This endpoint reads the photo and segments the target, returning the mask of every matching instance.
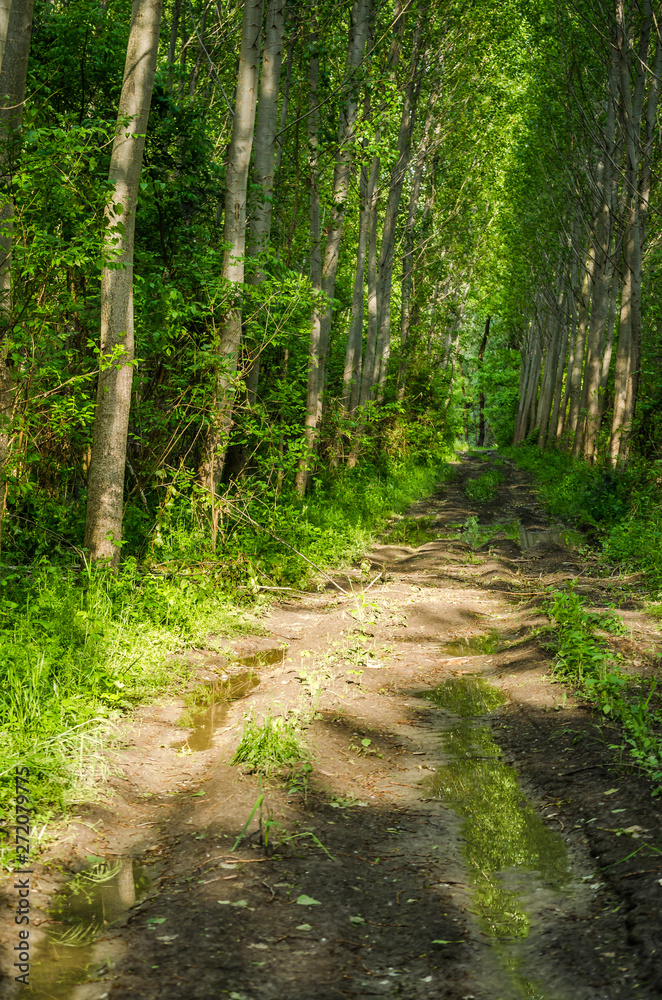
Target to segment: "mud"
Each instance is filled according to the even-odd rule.
[[[382,578],[366,593],[359,565],[338,575],[337,582],[357,595],[350,600],[331,588],[276,605],[262,623],[267,636],[234,642],[234,667],[213,653],[197,653],[199,694],[146,707],[125,723],[125,747],[109,759],[113,770],[96,803],[89,804],[45,847],[35,879],[33,988],[19,994],[6,976],[2,996],[66,1000],[230,997],[234,1000],[328,1000],[390,996],[455,1000],[651,1000],[662,996],[662,825],[658,801],[615,746],[619,735],[551,680],[548,655],[536,638],[542,592],[573,578],[597,607],[616,602],[630,631],[620,648],[635,669],[658,670],[660,636],[631,581],[602,576],[591,551],[562,525],[549,524],[524,475],[502,461],[503,484],[489,503],[474,505],[463,490],[496,456],[463,457],[454,480],[393,524],[367,558]],[[257,716],[296,710],[304,723],[312,770],[264,779],[230,763],[248,709]],[[107,902],[86,918],[65,886],[84,884],[86,871],[108,865]],[[10,929],[12,898],[7,887],[2,926]],[[6,930],[4,964],[14,942]]]

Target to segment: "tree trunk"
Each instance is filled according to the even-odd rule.
[[[285,0],[270,0],[266,18],[265,42],[262,63],[255,132],[253,179],[253,194],[249,228],[249,256],[265,254],[269,246],[272,216],[279,87],[282,57],[285,19]],[[248,397],[250,402],[255,402],[260,371],[260,348],[253,343],[250,355],[247,382]],[[261,266],[250,275],[249,282],[254,285],[261,284],[266,274]]]
[[[101,276],[101,370],[99,374],[91,462],[88,479],[85,543],[91,561],[106,559],[114,569],[119,563],[122,529],[124,479],[134,357],[133,272],[135,217],[141,170],[156,64],[161,18],[161,0],[134,0],[123,82],[118,109],[118,125],[113,144],[109,172],[113,193],[105,211],[106,231],[104,241],[105,261]]]
[[[572,366],[568,372],[569,396],[569,406],[567,419],[564,428],[564,446],[567,450],[572,451],[575,436],[577,432],[579,422],[586,339],[590,311],[590,295],[596,259],[596,247],[591,239],[583,275],[579,305]]]
[[[203,472],[207,487],[213,496],[222,476],[232,419],[238,357],[242,330],[241,292],[244,279],[245,260],[247,186],[254,131],[264,0],[244,0],[241,46],[232,132],[227,161],[224,220],[224,240],[226,244],[221,275],[230,285],[230,303],[221,323],[216,351],[219,362],[215,391],[215,422],[208,441],[208,456]]]
[[[343,379],[343,395],[342,402],[343,408],[351,413],[356,409],[360,393],[362,357],[364,311],[364,287],[365,267],[370,217],[368,191],[368,168],[362,165],[360,181],[360,211],[356,269]]]
[[[539,447],[545,447],[556,440],[559,421],[559,416],[564,389],[563,379],[566,367],[569,335],[569,318],[566,307],[567,293],[564,293],[562,310],[560,320],[562,331],[560,338],[559,352],[556,369],[555,382],[552,406],[545,437],[542,442],[539,438]]]
[[[368,328],[359,399],[359,406],[364,407],[368,401],[373,382],[378,332],[377,287],[377,232],[379,191],[378,182],[380,167],[380,158],[375,155],[372,160],[369,176],[367,197],[368,209]]]
[[[19,149],[18,140],[22,121],[33,14],[33,0],[0,0],[0,187],[6,194],[0,195],[0,545],[6,496],[6,469],[11,442],[11,426],[15,397],[14,375],[9,359],[11,347],[13,315],[12,302],[12,273],[11,264],[13,229],[14,203],[11,193],[13,172]]]
[[[392,170],[383,226],[381,248],[378,270],[377,299],[378,325],[378,338],[373,379],[373,384],[381,394],[386,380],[390,353],[391,305],[391,296],[396,224],[402,189],[411,151],[411,143],[417,105],[422,79],[419,69],[423,34],[423,25],[428,7],[421,2],[414,35],[409,77],[404,99],[398,136],[397,159]]]
[[[310,183],[309,219],[311,254],[310,263],[311,285],[318,297],[312,313],[309,342],[309,357],[306,404],[305,435],[306,452],[298,466],[295,483],[296,489],[301,495],[305,494],[317,425],[318,380],[320,359],[321,307],[319,300],[322,284],[320,205],[318,170],[319,144],[319,103],[318,99],[319,69],[319,39],[316,18],[314,22],[315,29],[310,37],[309,76],[309,103],[308,126]]]
[[[285,75],[282,91],[282,99],[277,138],[276,145],[275,170],[275,175],[278,176],[281,164],[284,142],[284,138],[283,134],[286,127],[294,56],[295,46],[298,34],[298,26],[296,21],[291,30],[291,34],[288,42]]]
[[[354,0],[351,15],[351,23],[343,85],[350,91],[343,104],[338,132],[338,143],[332,190],[332,207],[322,271],[322,287],[326,300],[319,315],[317,311],[312,317],[308,374],[306,440],[309,451],[315,448],[318,427],[321,419],[325,366],[332,321],[332,307],[342,234],[349,193],[353,140],[358,107],[357,86],[352,84],[358,68],[362,63],[369,30],[371,0]],[[297,475],[297,485],[300,492],[305,492],[307,476],[308,460],[304,459]],[[313,347],[318,337],[317,326],[319,321],[319,345],[314,353]]]
[[[636,55],[630,37],[630,27],[626,24],[623,0],[617,0],[617,51],[621,100],[619,106],[627,160],[625,179],[627,194],[623,246],[623,274],[619,336],[614,381],[614,407],[608,459],[611,465],[621,467],[627,462],[637,397],[641,335],[641,270],[645,220],[650,192],[650,171],[648,163],[648,138],[654,130],[659,91],[662,45],[658,39],[654,71],[649,71],[648,60],[653,15],[650,0],[643,0],[639,46]],[[646,110],[646,134],[643,151],[644,169],[641,175],[642,151],[641,131],[646,83],[649,72],[652,78]]]
[[[415,169],[411,186],[408,215],[405,225],[403,244],[401,291],[400,358],[398,374],[398,399],[400,403],[404,398],[407,368],[408,343],[411,318],[411,298],[413,275],[414,232],[419,202],[422,178],[428,151],[429,137],[434,120],[433,115],[437,94],[432,93],[422,139],[418,149]]]
[[[601,151],[597,172],[597,189],[601,202],[596,225],[596,245],[597,257],[595,266],[582,398],[582,410],[585,416],[581,417],[573,447],[573,455],[578,456],[582,453],[587,460],[593,460],[598,433],[599,397],[601,371],[604,351],[613,269],[613,258],[610,253],[614,228],[612,223],[616,190],[616,176],[614,160],[616,155],[615,138],[616,98],[618,83],[618,67],[616,54],[614,50],[612,58],[606,127],[604,133],[604,152]]]
[[[482,368],[484,355],[490,330],[491,316],[488,315],[486,320],[483,337],[480,345],[477,360],[477,373],[480,384],[479,405],[479,426],[477,444],[480,448],[484,446],[485,438],[485,419],[484,415],[485,399],[484,389],[482,381]]]

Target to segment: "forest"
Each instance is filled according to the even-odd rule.
[[[32,770],[35,817],[50,825],[92,796],[120,727],[145,705],[189,691],[197,676],[191,650],[227,657],[228,643],[266,634],[267,621],[297,595],[344,595],[363,640],[378,635],[395,552],[373,548],[380,541],[422,554],[444,516],[446,565],[501,558],[492,590],[533,599],[540,618],[517,620],[554,660],[555,683],[616,732],[609,746],[653,798],[662,790],[662,712],[656,691],[660,651],[639,652],[629,607],[655,623],[662,615],[662,108],[662,5],[642,0],[93,0],[0,0],[0,769],[3,781],[22,763]],[[557,532],[544,560],[505,580],[540,525]],[[287,757],[289,792],[308,796],[308,756]],[[299,680],[316,706],[327,676],[304,666]],[[292,740],[324,715],[296,709]],[[442,488],[453,516],[424,505]],[[349,748],[363,762],[375,737],[364,735]],[[379,661],[376,646],[357,652],[363,668]],[[15,788],[0,787],[2,810],[13,808]],[[11,843],[0,847],[5,870],[16,860]],[[291,717],[285,709],[273,732],[283,738]],[[241,745],[259,732],[248,715]],[[432,944],[456,944],[452,927]],[[351,663],[345,648],[324,663]]]

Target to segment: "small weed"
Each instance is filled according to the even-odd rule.
[[[291,767],[308,760],[308,751],[303,740],[297,719],[290,717],[274,717],[270,709],[260,726],[252,714],[245,717],[243,736],[231,761],[236,764],[241,763],[248,764],[253,770],[267,775],[282,767]]]

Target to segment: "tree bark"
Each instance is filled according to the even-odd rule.
[[[361,167],[360,184],[360,210],[356,268],[350,321],[343,377],[343,393],[342,402],[343,408],[352,414],[357,407],[360,394],[362,359],[364,312],[364,285],[366,256],[370,218],[368,191],[368,169],[365,165]]]
[[[390,351],[392,277],[395,243],[395,232],[397,217],[405,175],[410,157],[412,136],[422,77],[419,71],[419,61],[421,56],[424,22],[428,5],[421,3],[415,28],[409,76],[402,111],[398,137],[397,159],[392,170],[383,224],[381,248],[378,270],[377,299],[378,327],[378,337],[373,378],[373,385],[381,395],[386,381]]]
[[[544,439],[539,441],[539,447],[547,447],[556,440],[559,421],[559,416],[564,389],[564,376],[568,349],[569,333],[569,318],[567,308],[567,293],[563,294],[563,304],[560,319],[560,329],[561,329],[559,350],[556,369],[552,407]]]
[[[369,32],[371,0],[353,0],[348,48],[344,76],[344,85],[348,92],[343,104],[338,131],[337,153],[333,179],[331,219],[327,236],[322,273],[322,288],[327,301],[312,316],[308,373],[306,430],[306,445],[309,452],[314,451],[322,410],[325,366],[333,314],[332,307],[342,234],[347,206],[352,160],[353,139],[358,108],[358,87],[355,77],[364,57],[364,52]],[[300,493],[305,491],[309,458],[304,458],[297,475],[297,486]],[[317,329],[319,322],[319,340]]]
[[[651,177],[650,159],[659,94],[659,79],[662,68],[662,44],[658,38],[654,68],[649,68],[649,53],[651,30],[654,19],[650,0],[644,0],[638,50],[635,54],[626,20],[623,0],[616,0],[617,41],[616,49],[619,71],[621,121],[627,160],[625,175],[627,194],[623,246],[623,275],[619,335],[614,380],[614,406],[608,460],[612,466],[622,467],[628,460],[638,389],[641,342],[641,275],[646,216],[650,197]],[[646,83],[649,76],[651,80],[644,114]],[[642,122],[645,117],[645,135],[642,143]]]
[[[253,179],[253,194],[249,226],[249,256],[264,255],[269,246],[272,217],[279,88],[282,58],[285,20],[285,0],[270,0],[267,12],[264,50],[261,69],[255,133]],[[260,348],[253,343],[249,358],[249,369],[246,381],[249,401],[255,403],[260,369]],[[259,285],[265,278],[264,268],[260,267],[251,274],[249,280],[252,285]]]
[[[590,311],[590,294],[596,262],[596,249],[593,241],[590,236],[590,243],[582,279],[581,291],[579,300],[578,319],[574,345],[572,366],[568,369],[569,403],[568,414],[564,429],[563,445],[567,450],[572,451],[579,423],[585,350]]]
[[[437,94],[432,93],[421,142],[418,148],[416,163],[411,186],[409,205],[403,241],[404,246],[402,260],[400,344],[400,360],[398,372],[398,399],[401,403],[404,398],[407,368],[409,334],[411,319],[411,297],[413,277],[414,232],[420,195],[422,178],[428,151],[430,133],[434,120],[433,115]]]
[[[114,569],[119,563],[122,529],[124,477],[134,358],[133,273],[135,217],[145,138],[152,95],[161,20],[161,0],[134,0],[122,89],[118,109],[118,125],[113,144],[109,173],[113,193],[105,211],[106,231],[104,241],[105,261],[101,276],[101,370],[99,375],[90,469],[88,479],[85,543],[90,561],[107,560]]]
[[[15,379],[9,358],[12,340],[13,309],[12,296],[12,253],[14,202],[12,195],[13,173],[19,147],[19,132],[22,121],[33,15],[33,0],[0,0],[0,184],[4,193],[0,197],[0,546],[7,487],[7,464],[11,443],[11,426],[15,397]]]
[[[484,414],[485,398],[484,387],[482,381],[482,368],[484,355],[486,348],[490,330],[491,316],[487,315],[482,341],[479,347],[477,359],[477,373],[480,384],[479,403],[479,426],[477,444],[480,448],[484,446],[485,438],[485,418]]]
[[[311,285],[317,298],[312,314],[309,341],[309,356],[306,405],[305,432],[306,453],[299,463],[294,486],[301,495],[305,494],[317,425],[317,408],[320,354],[321,315],[322,307],[319,298],[322,286],[320,206],[318,168],[319,146],[319,102],[318,98],[319,72],[319,37],[315,18],[314,29],[310,37],[309,74],[309,104],[308,127],[310,183],[309,218],[311,255],[310,262]]]
[[[244,0],[241,46],[232,132],[227,161],[224,221],[224,240],[226,244],[221,275],[230,285],[230,303],[221,322],[216,352],[219,363],[215,389],[215,422],[208,441],[208,456],[203,472],[207,487],[213,496],[222,476],[232,419],[238,357],[241,342],[242,324],[241,294],[245,270],[247,184],[254,133],[264,0]]]

